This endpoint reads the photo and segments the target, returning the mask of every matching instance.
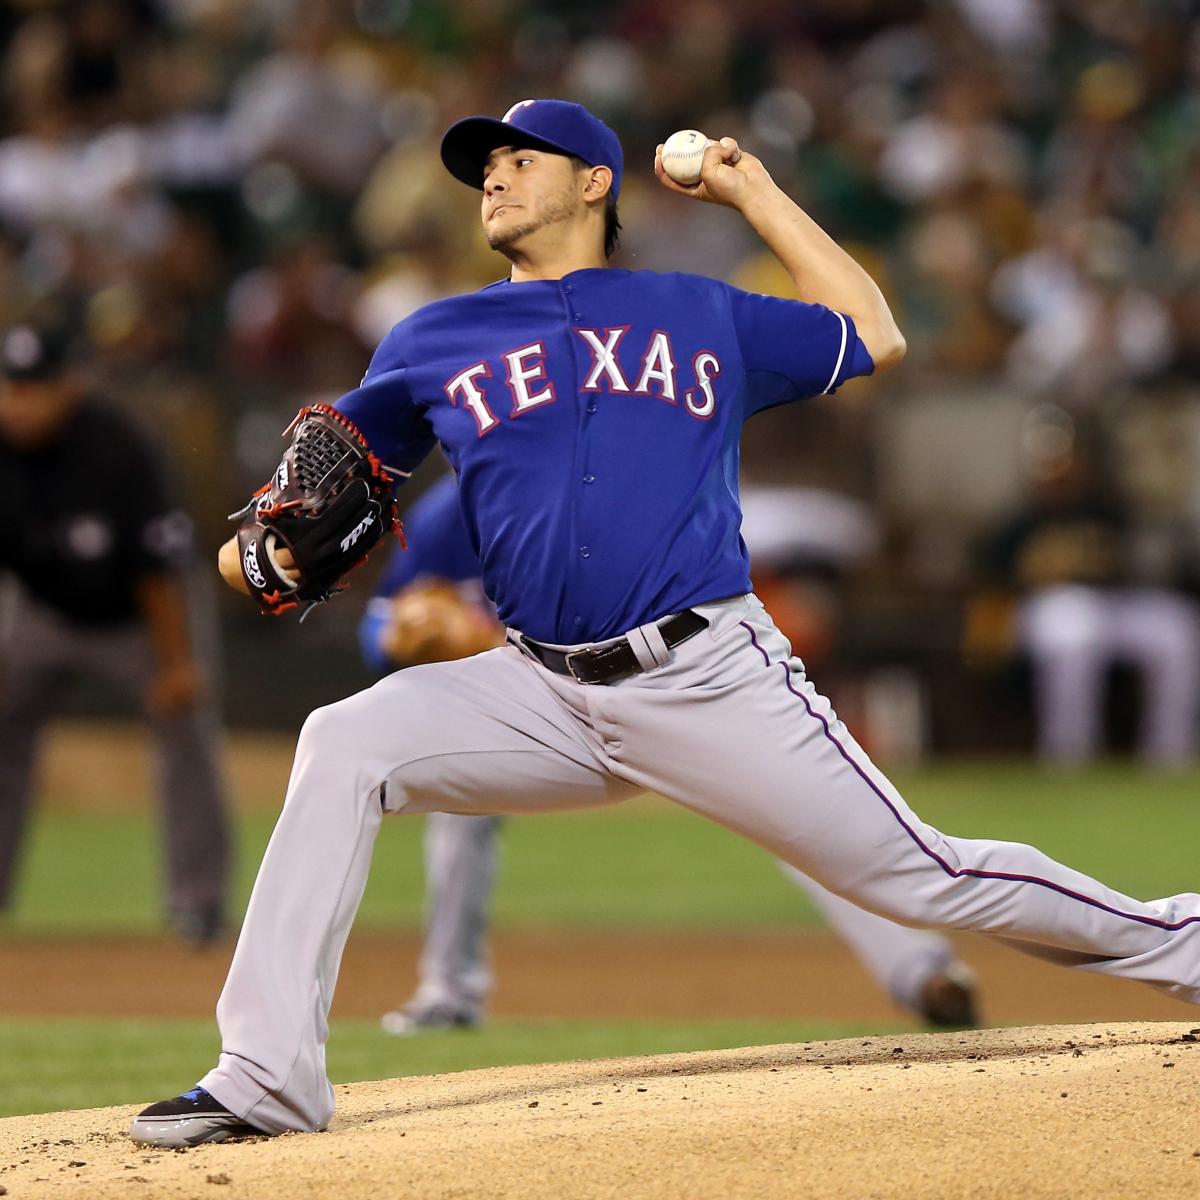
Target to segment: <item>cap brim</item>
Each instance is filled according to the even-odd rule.
[[[477,189],[483,188],[483,170],[489,154],[500,146],[513,146],[529,149],[539,149],[570,156],[571,152],[560,145],[494,118],[484,117],[470,117],[457,122],[446,131],[441,142],[441,155],[444,165],[455,178]]]

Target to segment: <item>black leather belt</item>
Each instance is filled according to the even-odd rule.
[[[585,684],[606,684],[638,674],[643,670],[628,639],[624,638],[601,646],[566,652],[539,643],[527,637],[522,637],[517,644],[549,670]],[[674,648],[709,626],[708,620],[689,608],[658,625],[667,648]]]

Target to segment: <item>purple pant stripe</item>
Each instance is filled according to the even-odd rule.
[[[835,735],[824,717],[813,709],[805,695],[794,688],[791,682],[789,663],[783,661],[777,664],[783,668],[786,687],[795,696],[800,699],[809,715],[821,723],[825,736],[837,749],[841,756],[884,804],[905,832],[922,852],[936,863],[950,877],[959,878],[964,876],[1027,883],[1041,886],[1115,916],[1165,930],[1173,931],[1200,921],[1200,917],[1192,916],[1176,922],[1166,922],[1159,919],[1124,912],[1048,880],[1034,876],[969,868],[955,869],[922,840],[886,795],[855,760]],[[762,656],[767,667],[772,665],[770,658],[758,641],[754,629],[743,620],[739,624],[748,632],[752,644]]]

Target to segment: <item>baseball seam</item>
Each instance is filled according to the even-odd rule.
[[[705,143],[697,143],[686,149],[672,149],[669,154],[664,160],[664,167],[668,162],[677,168],[693,165],[698,160],[702,160],[705,152],[711,142],[706,141]],[[669,168],[666,172],[674,178],[673,174]]]

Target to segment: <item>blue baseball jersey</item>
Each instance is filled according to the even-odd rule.
[[[573,644],[609,638],[661,616],[750,589],[748,557],[739,533],[738,468],[740,431],[745,420],[765,408],[836,389],[845,380],[874,370],[850,318],[819,305],[751,294],[707,277],[599,268],[572,272],[557,280],[493,284],[476,293],[434,302],[400,322],[381,342],[361,385],[337,402],[385,464],[409,472],[440,442],[457,475],[460,506],[487,592],[503,622],[542,642]]]
[[[437,481],[404,513],[405,538],[409,549],[397,546],[376,587],[376,595],[392,596],[419,578],[430,577],[457,583],[477,579],[480,574],[480,564],[461,514],[455,477],[447,475]]]

